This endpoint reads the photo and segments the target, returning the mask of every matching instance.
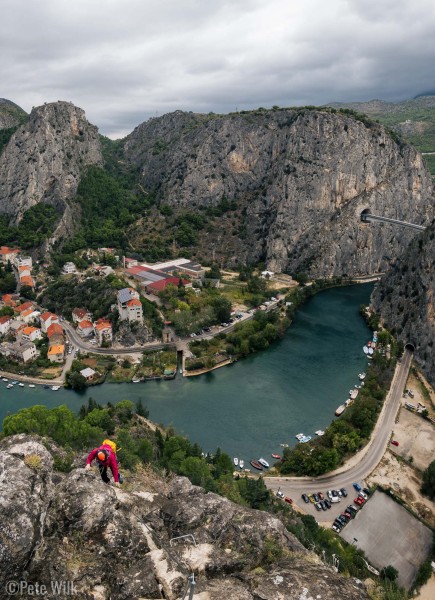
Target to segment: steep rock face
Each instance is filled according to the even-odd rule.
[[[183,595],[189,573],[194,572],[196,581],[195,598],[202,600],[280,600],[313,599],[334,600],[338,598],[369,599],[364,587],[353,579],[345,579],[306,550],[285,528],[281,521],[264,512],[246,509],[192,485],[185,478],[175,478],[169,483],[156,480],[155,474],[138,482],[126,483],[121,490],[103,484],[98,474],[79,467],[66,476],[52,470],[53,459],[39,439],[18,434],[0,443],[0,555],[2,562],[0,577],[0,599],[10,597],[4,593],[6,581],[23,580],[46,588],[45,599],[62,600],[72,596],[92,600],[136,600],[156,598],[175,600]],[[64,588],[54,589],[51,582],[73,582]],[[194,537],[173,540],[178,536],[187,534]],[[29,598],[25,591],[14,598]]]
[[[372,213],[424,224],[430,221],[433,211],[431,179],[421,157],[412,147],[396,143],[382,127],[375,124],[367,125],[345,114],[309,109],[290,109],[220,116],[176,112],[142,124],[125,140],[125,152],[128,159],[141,168],[142,185],[156,192],[159,202],[193,210],[217,205],[225,198],[238,204],[238,214],[222,217],[223,227],[206,233],[203,240],[205,254],[216,248],[229,263],[265,261],[271,270],[292,272],[305,271],[312,276],[359,275],[385,270],[392,259],[400,254],[415,234],[386,225],[376,227],[362,225],[359,218],[363,209],[369,208]]]
[[[87,121],[83,110],[67,102],[56,102],[33,109],[28,122],[17,130],[0,156],[0,212],[10,216],[12,224],[17,224],[26,210],[38,203],[43,202],[54,206],[63,216],[55,233],[54,238],[70,234],[73,226],[73,217],[66,201],[75,195],[79,184],[81,171],[85,166],[93,164],[102,164],[102,159],[97,129]]]
[[[24,110],[14,103],[6,99],[0,98],[0,129],[9,129],[17,126],[21,123],[23,118],[27,116]]]
[[[394,329],[399,339],[406,343],[411,342],[415,347],[414,359],[419,367],[431,383],[435,384],[435,353],[433,349],[435,338],[435,278],[434,273],[435,251],[435,224],[432,224],[426,231],[416,237],[411,243],[405,252],[374,289],[371,301],[375,310],[380,313],[387,328]]]

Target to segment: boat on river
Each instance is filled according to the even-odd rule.
[[[6,387],[8,389],[10,389],[14,387],[10,382]]]
[[[239,459],[236,457],[234,457],[233,460],[234,465],[237,466],[239,465]]]
[[[309,442],[312,438],[311,436],[305,436],[298,441],[301,443],[305,443]]]
[[[132,383],[139,383],[141,380],[138,378],[133,378],[132,381]]]
[[[29,384],[28,387],[30,388],[34,388],[37,387],[33,384]]]
[[[243,469],[244,467],[244,462],[241,458],[239,461],[239,465],[240,469]]]
[[[258,470],[263,470],[263,466],[257,461],[255,460],[251,460],[250,462],[251,466]]]
[[[263,458],[262,457],[258,459],[258,461],[263,467],[268,468],[270,467],[269,463]]]
[[[280,446],[284,448],[288,448],[289,446],[289,445],[285,443],[281,443]]]
[[[336,416],[340,416],[344,412],[346,408],[345,404],[342,404],[336,409],[335,414]]]
[[[321,436],[322,436],[326,433],[322,430],[319,430],[315,431],[315,434],[320,437]]]
[[[350,391],[350,398],[353,400],[355,400],[357,397],[359,393],[359,390],[357,389],[355,389]]]
[[[271,454],[272,458],[274,458],[276,460],[281,460],[281,456],[279,454],[273,453]]]
[[[24,387],[24,385],[21,381],[20,383],[18,383],[19,388],[20,387]]]
[[[60,389],[60,386],[53,386],[52,385],[51,390],[56,391]]]
[[[304,433],[298,433],[300,434],[296,434],[296,436],[295,436],[298,441],[302,441],[300,440],[302,439],[306,436],[305,435]]]
[[[362,381],[365,379],[366,375],[366,374],[364,371],[362,374],[361,372],[358,376],[361,382]]]

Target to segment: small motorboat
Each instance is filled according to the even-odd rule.
[[[244,467],[244,462],[241,458],[239,461],[239,465],[240,469],[243,469]]]
[[[12,381],[12,383],[11,381],[12,385],[17,385],[18,383],[18,381]]]
[[[3,382],[7,382],[8,380],[8,378],[3,377],[2,380]]]
[[[52,385],[51,390],[56,391],[60,389],[60,386],[53,386]]]
[[[368,354],[369,348],[366,346],[363,347],[363,352],[366,354]]]
[[[234,457],[233,460],[234,465],[237,466],[239,465],[239,459],[236,457]]]
[[[140,381],[140,379],[138,378],[133,378],[132,381],[132,383],[139,383]]]
[[[279,454],[273,453],[271,454],[272,458],[274,458],[276,460],[281,460],[281,456]]]
[[[311,436],[304,436],[300,441],[300,443],[305,443],[309,442],[312,438]]]
[[[325,432],[322,430],[319,430],[315,431],[315,434],[320,437],[321,436],[323,436]]]
[[[358,376],[361,382],[362,381],[365,379],[366,376],[366,373],[364,372],[365,373],[360,373]]]
[[[300,433],[295,436],[298,441],[299,441],[306,436],[305,435],[304,433]]]
[[[285,443],[281,443],[280,446],[284,448],[288,448],[289,446],[289,445]]]
[[[21,381],[20,383],[18,383],[19,388],[20,387],[24,387],[24,385]]]
[[[10,389],[14,387],[10,382],[6,387],[8,389]]]
[[[250,462],[251,466],[258,470],[263,470],[263,466],[258,462],[260,461],[252,460]]]
[[[29,384],[28,388],[29,387],[30,388],[34,388],[37,387],[33,384]]]
[[[270,467],[269,463],[263,458],[262,457],[258,459],[258,461],[263,467],[268,468]]]

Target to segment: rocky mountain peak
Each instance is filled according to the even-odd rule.
[[[16,104],[6,99],[0,98],[0,129],[9,129],[17,126],[22,123],[23,119],[25,119],[27,115],[25,111],[20,107]]]
[[[20,434],[0,441],[0,557],[2,568],[0,575],[0,598],[6,598],[4,585],[9,581],[16,580],[47,587],[47,600],[71,598],[71,588],[59,592],[52,588],[52,581],[73,582],[75,597],[103,600],[179,599],[186,588],[188,576],[194,572],[196,583],[194,599],[203,600],[290,600],[316,598],[334,600],[338,598],[369,599],[364,586],[353,579],[346,579],[309,552],[286,529],[280,520],[267,513],[242,507],[193,485],[185,478],[160,479],[153,471],[143,471],[119,489],[104,484],[97,473],[83,469],[85,457],[78,458],[74,469],[68,474],[56,472],[53,465],[63,452],[48,439]],[[29,596],[25,593],[13,596],[23,599]]]
[[[9,216],[12,224],[17,224],[21,219],[25,211],[35,204],[42,202],[53,206],[63,215],[57,231],[54,236],[55,238],[68,232],[71,228],[72,217],[67,209],[67,201],[75,196],[82,171],[87,165],[102,165],[102,158],[97,128],[87,121],[83,110],[68,102],[59,101],[34,108],[31,112],[28,122],[17,129],[0,156],[0,212]]]

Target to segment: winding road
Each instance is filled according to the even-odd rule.
[[[351,504],[356,494],[352,486],[353,482],[363,482],[377,466],[382,458],[389,443],[391,434],[407,379],[412,359],[413,352],[406,348],[400,364],[398,361],[391,385],[371,438],[365,448],[348,460],[346,464],[333,472],[315,478],[303,477],[265,477],[264,481],[267,487],[275,492],[280,490],[287,496],[291,497],[297,505],[310,514],[315,515],[318,521],[333,521],[335,517],[343,511],[344,505]],[[324,494],[329,488],[338,489],[345,487],[350,495],[339,504],[333,504],[330,510],[319,512],[315,511],[313,504],[306,505],[301,498],[302,493],[310,494],[321,490]]]

